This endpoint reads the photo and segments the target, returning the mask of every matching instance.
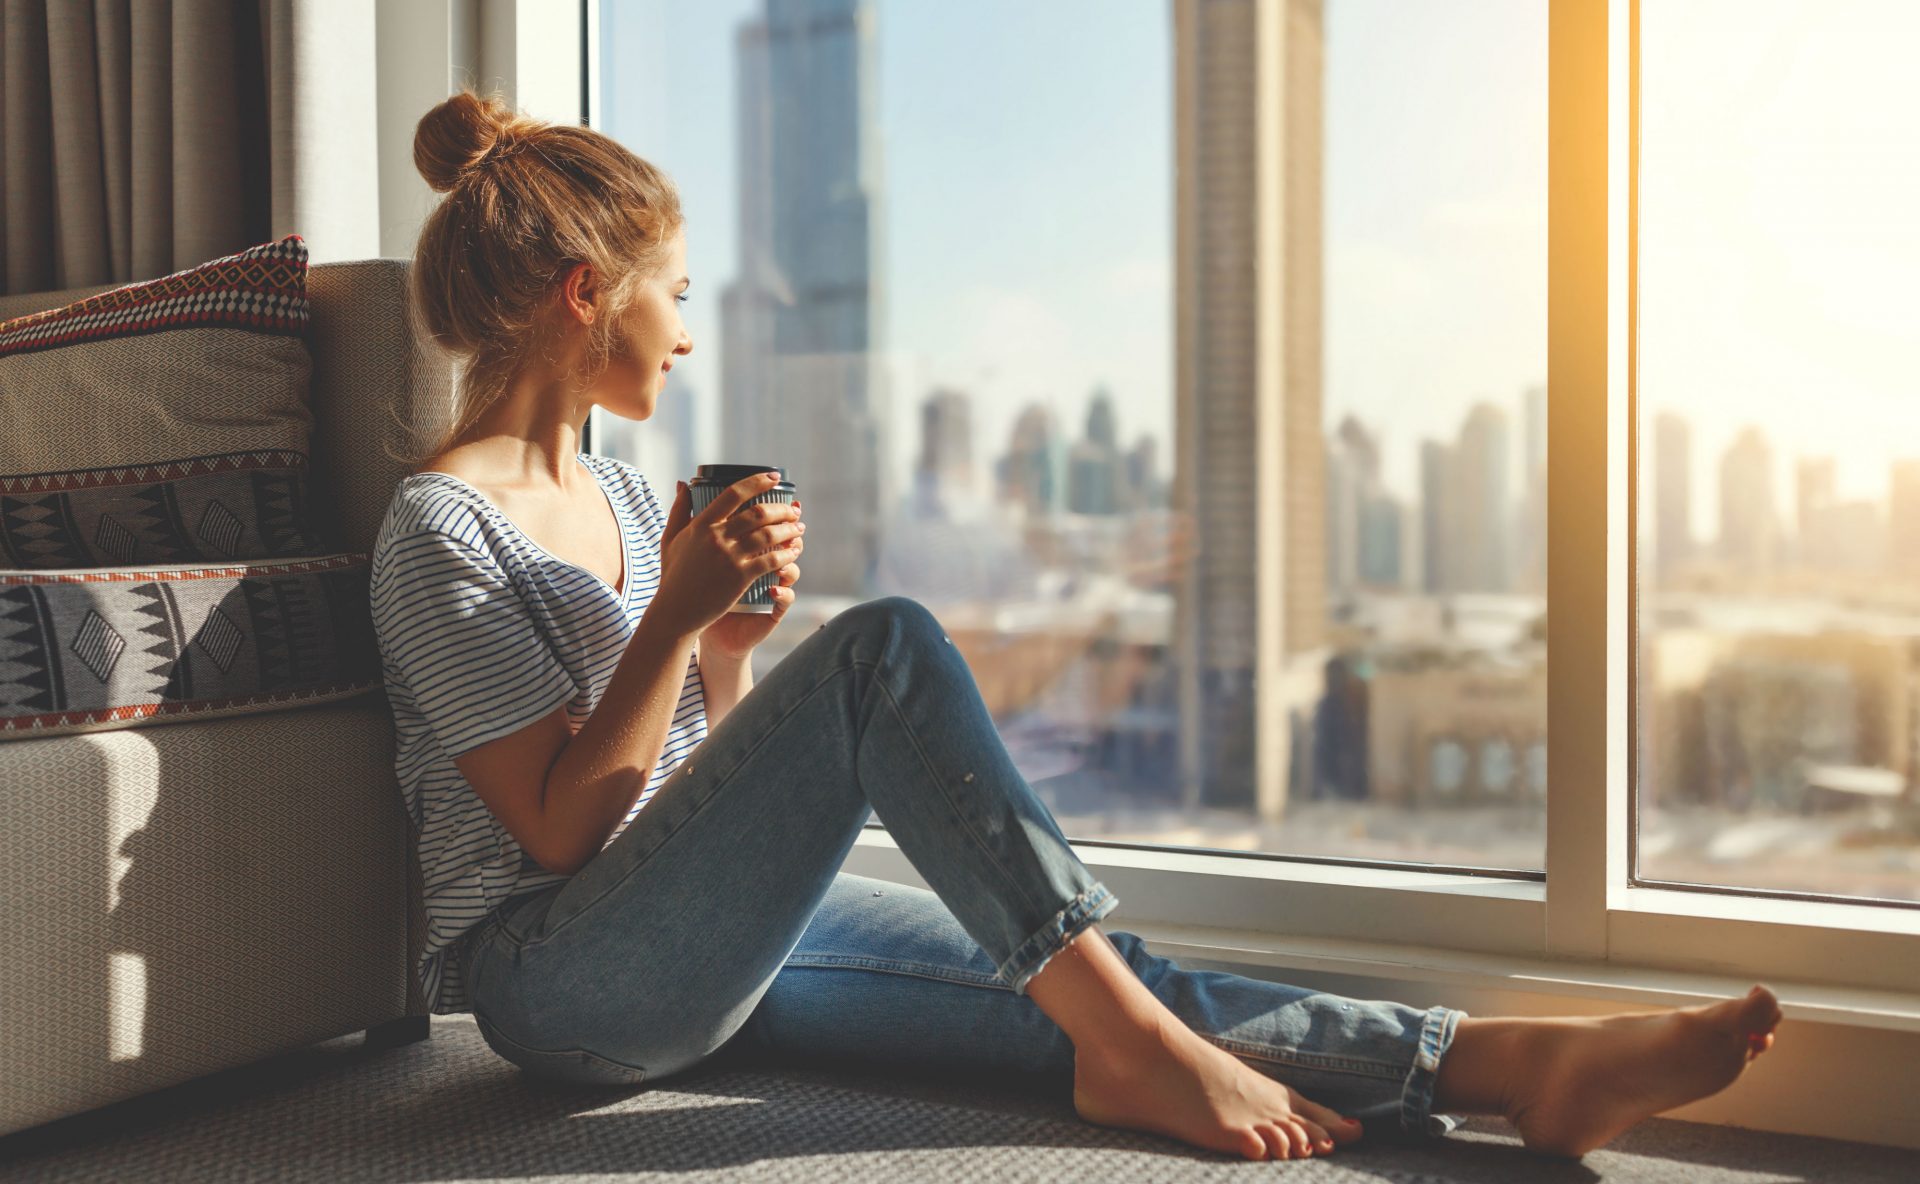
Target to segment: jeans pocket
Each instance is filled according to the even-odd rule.
[[[610,1059],[579,1047],[558,1050],[538,1049],[508,1038],[476,1010],[473,1015],[484,1041],[500,1056],[536,1076],[574,1083],[638,1085],[645,1080],[647,1070]]]

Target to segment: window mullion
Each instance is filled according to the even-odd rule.
[[[1562,957],[1603,958],[1607,955],[1607,893],[1625,853],[1612,850],[1625,837],[1616,779],[1626,771],[1613,757],[1624,740],[1610,677],[1625,611],[1608,592],[1626,586],[1611,580],[1609,465],[1617,432],[1609,401],[1612,344],[1609,291],[1609,0],[1552,0],[1549,18],[1548,536],[1548,771],[1546,952]]]

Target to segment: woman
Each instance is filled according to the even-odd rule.
[[[1322,1155],[1361,1137],[1443,1133],[1451,1111],[1506,1115],[1532,1148],[1578,1156],[1646,1116],[1724,1088],[1769,1044],[1780,1013],[1770,992],[1674,1012],[1563,1019],[1471,1018],[1456,1009],[1353,999],[1223,973],[1185,970],[1099,923],[1119,902],[1081,863],[1005,751],[964,661],[927,608],[900,596],[857,604],[814,632],[754,688],[748,658],[793,606],[804,544],[801,505],[754,503],[766,475],[740,480],[694,515],[684,482],[665,511],[632,465],[579,452],[580,429],[593,405],[635,421],[650,418],[673,361],[693,349],[677,310],[688,286],[682,214],[672,184],[650,164],[593,130],[538,122],[466,91],[431,109],[416,128],[415,165],[445,198],[425,223],[413,261],[412,299],[423,326],[464,360],[455,423],[399,487],[375,547],[372,600],[399,737],[396,765],[416,827],[430,928],[420,972],[432,1012],[471,1011],[491,1048],[530,1071],[578,1081],[654,1082],[721,1055],[1054,1077],[1089,1122],[1145,1130],[1250,1159]],[[878,815],[934,890],[911,889],[838,871],[869,815]],[[727,612],[753,580],[778,573],[771,614]]]

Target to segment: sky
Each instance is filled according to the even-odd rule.
[[[1774,444],[1776,499],[1789,523],[1794,457],[1833,455],[1840,496],[1884,498],[1891,461],[1920,455],[1920,172],[1920,77],[1909,60],[1920,35],[1920,6],[1904,0],[1646,0],[1642,8],[1641,406],[1679,411],[1694,422],[1695,534],[1711,538],[1719,457],[1742,424],[1758,425]]]
[[[1920,34],[1920,6],[1900,0],[1645,0],[1643,8],[1642,407],[1679,410],[1695,424],[1696,529],[1711,529],[1717,456],[1744,423],[1758,422],[1776,442],[1781,504],[1798,450],[1837,454],[1843,496],[1879,496],[1892,457],[1920,453],[1920,287],[1906,281],[1920,266],[1920,170],[1914,167],[1920,76],[1895,57]],[[917,443],[917,405],[932,383],[956,384],[974,395],[976,465],[998,454],[1021,404],[1044,397],[1069,435],[1079,436],[1092,387],[1113,391],[1123,445],[1146,431],[1171,446],[1172,243],[1171,26],[1167,0],[971,0],[966,5],[878,0],[875,88],[883,345],[899,385],[893,461],[902,478]],[[1326,0],[1324,173],[1326,424],[1352,411],[1382,435],[1388,485],[1414,495],[1421,438],[1451,439],[1472,403],[1490,399],[1509,409],[1519,449],[1521,391],[1546,379],[1547,5],[1541,0]],[[601,126],[675,178],[689,214],[690,302],[682,307],[696,350],[674,370],[679,393],[698,402],[706,440],[717,440],[719,293],[735,270],[733,28],[759,6],[751,0],[603,0]]]

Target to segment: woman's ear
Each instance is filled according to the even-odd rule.
[[[562,302],[568,313],[573,319],[584,325],[591,325],[597,314],[596,310],[600,299],[600,289],[597,278],[591,265],[585,262],[578,262],[570,266],[562,285]]]

